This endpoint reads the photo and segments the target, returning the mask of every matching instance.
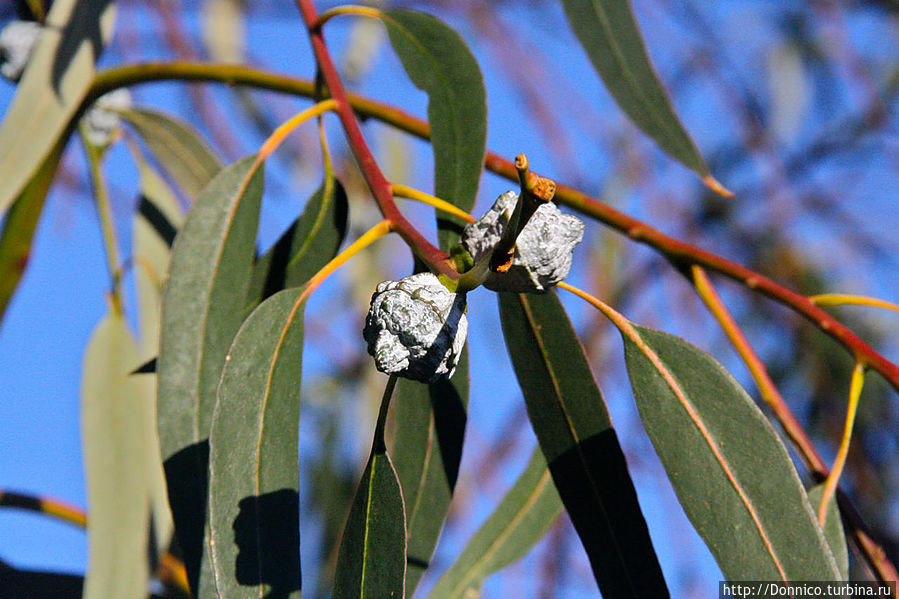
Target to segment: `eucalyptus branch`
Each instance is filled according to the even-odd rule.
[[[455,280],[460,276],[447,260],[448,256],[433,245],[405,219],[394,202],[390,182],[386,179],[363,136],[357,119],[324,40],[321,30],[316,25],[318,18],[314,5],[308,0],[298,0],[297,3],[308,29],[309,36],[322,78],[337,104],[336,111],[339,116],[352,151],[383,216],[391,223],[391,228],[401,236],[415,253],[432,269]]]
[[[895,389],[899,391],[899,367],[882,356],[839,321],[817,306],[807,297],[784,286],[763,275],[733,261],[674,238],[572,187],[559,184],[556,189],[555,201],[587,215],[641,243],[648,245],[677,265],[685,268],[695,264],[724,275],[786,306],[803,316],[884,377]],[[113,68],[98,75],[86,99],[86,103],[113,89],[145,82],[176,79],[181,80],[206,81],[248,86],[313,98],[316,92],[312,82],[238,65],[177,62],[153,62]],[[343,98],[359,115],[375,118],[422,139],[429,139],[430,129],[427,123],[399,109],[354,94],[344,93]],[[518,173],[514,163],[488,151],[485,158],[485,169],[512,181],[518,181]],[[431,265],[444,264],[445,255],[424,239],[412,248],[424,248],[434,260]],[[404,218],[397,231],[405,238],[415,239],[412,227]],[[384,205],[393,207],[389,215],[399,215],[391,199]],[[341,118],[345,118],[349,109],[344,108]]]

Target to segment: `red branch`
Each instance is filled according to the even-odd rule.
[[[393,199],[391,185],[380,169],[363,136],[351,104],[324,40],[321,29],[317,26],[318,16],[311,0],[296,0],[305,22],[319,68],[332,98],[337,101],[337,112],[346,134],[352,151],[383,216],[391,223],[391,228],[399,234],[419,257],[428,264],[430,268],[457,280],[460,274],[447,262],[448,256],[433,245],[412,226],[399,211]]]

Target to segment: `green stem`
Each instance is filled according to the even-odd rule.
[[[119,249],[109,195],[101,168],[103,150],[95,146],[89,142],[82,128],[78,129],[86,152],[99,220],[101,227],[104,249],[107,260],[107,267],[111,281],[111,297],[114,309],[119,313],[122,306],[120,288],[121,271],[119,267]]]

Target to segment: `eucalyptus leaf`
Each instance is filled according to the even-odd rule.
[[[381,13],[391,43],[412,82],[428,94],[428,114],[435,165],[435,195],[468,212],[474,207],[486,150],[487,117],[486,94],[482,75],[476,60],[462,38],[439,19],[425,13],[406,9],[390,9]],[[438,219],[438,235],[441,247],[447,249],[457,241],[465,222],[453,216],[441,215]]]
[[[447,571],[440,577],[429,595],[429,599],[464,599],[478,592],[484,579],[491,574],[521,559],[550,529],[557,520],[563,507],[541,450],[537,448],[525,469],[494,511],[474,535]]]
[[[386,447],[384,434],[388,408],[397,378],[392,376],[383,397],[370,456],[352,504],[339,549],[332,597],[336,599],[363,598],[380,599],[405,597],[404,587],[406,568],[406,526],[404,503],[399,481]]]
[[[627,367],[640,415],[683,508],[718,563],[727,580],[826,581],[840,580],[838,569],[787,451],[758,407],[731,375],[709,355],[681,338],[628,323],[623,333]]]
[[[172,512],[191,587],[201,597],[211,590],[210,561],[203,557],[207,498],[208,438],[217,389],[227,352],[242,321],[255,253],[255,242],[263,184],[263,169],[255,154],[224,168],[206,187],[193,204],[173,246],[169,276],[163,295],[160,351],[157,363],[158,379],[158,426]]]
[[[268,591],[278,597],[301,597],[300,564],[298,444],[303,341],[303,310],[306,302],[301,289],[289,289],[272,296],[257,307],[241,326],[228,353],[219,388],[210,437],[209,492],[209,519],[215,586],[219,597],[264,597]]]
[[[703,177],[709,176],[709,170],[702,156],[676,115],[668,95],[652,65],[628,0],[562,0],[568,22],[609,91],[619,105],[635,124],[658,143],[661,149]]]
[[[145,142],[156,160],[192,201],[222,168],[220,159],[203,138],[190,124],[176,117],[160,112],[148,109],[130,109],[120,111],[121,117],[130,124]]]
[[[826,539],[837,564],[842,581],[849,581],[849,568],[847,543],[836,498],[832,498],[827,510],[827,514],[823,530]],[[824,483],[812,487],[808,492],[809,500],[816,515],[823,495]]]
[[[254,267],[249,297],[252,306],[282,289],[299,286],[307,281],[336,255],[346,235],[348,224],[348,202],[345,190],[339,181],[331,176],[326,176],[322,184],[307,202],[302,213],[269,250],[259,258]]]
[[[411,596],[428,566],[448,512],[458,475],[467,417],[466,413],[469,393],[468,354],[466,347],[463,351],[453,377],[430,385],[404,379],[398,381],[393,402],[394,431],[388,442],[402,490],[406,509],[407,531],[407,553],[406,594]]]
[[[147,437],[147,406],[152,400],[152,388],[147,386],[146,378],[129,374],[138,364],[136,347],[120,312],[112,310],[99,323],[88,343],[84,358],[81,394],[82,437],[88,504],[88,566],[83,595],[87,599],[106,599],[110,597],[140,597],[146,595],[149,582],[149,562],[147,552],[149,540],[149,486],[144,471]]]
[[[14,98],[0,125],[0,216],[6,212],[64,136],[71,131],[70,124],[87,93],[94,78],[96,61],[111,36],[115,19],[115,3],[111,0],[56,0],[53,4],[29,62],[19,83]]]
[[[56,145],[32,177],[6,215],[0,231],[0,322],[27,267],[31,251],[33,239],[48,191],[58,167],[65,145],[65,139],[60,139]]]
[[[595,382],[583,349],[554,290],[544,295],[499,293],[500,315],[505,340],[527,407],[529,417],[552,474],[554,482],[590,560],[596,580],[603,595],[613,597],[665,597],[669,594],[625,460],[603,398]]]

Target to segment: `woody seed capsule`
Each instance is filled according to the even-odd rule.
[[[580,219],[563,213],[550,201],[539,206],[517,237],[512,267],[506,273],[492,272],[483,285],[489,289],[499,291],[542,293],[562,280],[567,276],[571,266],[574,247],[582,240],[585,226]],[[501,239],[520,197],[513,191],[508,191],[498,197],[492,208],[480,219],[466,226],[461,239],[462,244],[477,262],[494,249]]]
[[[382,372],[428,383],[452,376],[457,365],[467,335],[467,319],[464,313],[466,305],[465,296],[451,292],[431,273],[420,273],[395,281],[386,281],[379,284],[372,298],[363,333],[368,345],[368,351],[374,358],[377,369]]]

